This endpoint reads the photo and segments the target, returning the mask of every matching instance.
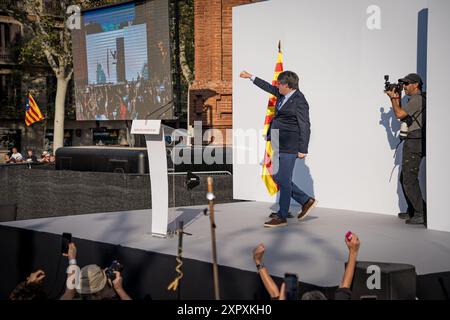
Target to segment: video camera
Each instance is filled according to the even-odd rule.
[[[401,93],[403,89],[403,81],[402,83],[399,79],[399,83],[390,83],[389,80],[389,75],[385,75],[384,77],[385,81],[385,92],[389,91],[393,91],[398,94],[401,95]]]
[[[108,278],[112,281],[114,281],[116,277],[115,273],[114,272],[116,271],[121,273],[123,271],[124,267],[118,260],[114,260],[111,264],[111,266],[106,269],[105,273]]]

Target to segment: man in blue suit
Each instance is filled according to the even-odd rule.
[[[310,136],[309,106],[303,94],[299,91],[298,86],[299,79],[296,73],[289,71],[285,71],[279,74],[278,79],[278,84],[274,86],[263,80],[245,71],[241,71],[240,78],[250,79],[256,86],[277,97],[276,112],[268,131],[267,139],[271,140],[274,153],[273,159],[277,165],[274,167],[274,178],[278,185],[280,192],[278,212],[270,214],[269,219],[263,226],[273,228],[287,225],[291,197],[303,206],[297,217],[299,221],[304,219],[317,204],[317,200],[309,196],[295,185],[292,181],[292,176],[296,158],[304,159],[308,152],[308,147]]]

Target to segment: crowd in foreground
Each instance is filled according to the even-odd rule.
[[[81,267],[77,265],[77,249],[75,243],[69,243],[67,253],[62,254],[67,258],[68,263],[66,284],[64,293],[58,297],[61,300],[131,300],[131,298],[125,290],[123,286],[122,269],[119,262],[115,261],[110,267],[102,268],[96,264],[92,264]],[[292,299],[291,292],[292,283],[290,284],[285,281],[278,287],[271,275],[268,268],[263,262],[264,255],[266,251],[264,244],[260,244],[253,249],[253,260],[260,278],[267,292],[272,300],[288,300]],[[349,252],[344,274],[338,288],[335,292],[334,300],[351,300],[351,287],[356,265],[357,258],[360,245],[360,240],[356,234],[353,233],[345,236],[345,243]],[[44,289],[43,283],[46,277],[46,273],[42,270],[37,270],[29,275],[25,280],[16,286],[10,295],[10,300],[46,300],[50,298]],[[304,293],[301,297],[295,296],[294,299],[307,300],[327,300],[326,296],[323,292],[315,290]],[[299,283],[296,278],[294,286],[298,287]]]

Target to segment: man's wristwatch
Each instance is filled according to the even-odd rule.
[[[264,265],[262,264],[257,264],[256,267],[259,272],[262,268],[264,268]]]

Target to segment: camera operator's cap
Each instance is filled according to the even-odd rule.
[[[421,77],[417,74],[413,73],[406,75],[405,77],[398,80],[399,82],[408,83],[416,83],[423,84]]]
[[[107,281],[107,277],[101,268],[95,264],[91,264],[86,266],[81,269],[80,284],[79,288],[76,289],[79,294],[92,294],[101,291],[105,286]]]

